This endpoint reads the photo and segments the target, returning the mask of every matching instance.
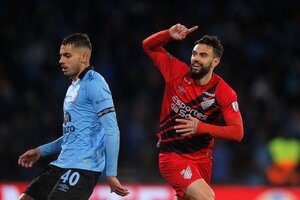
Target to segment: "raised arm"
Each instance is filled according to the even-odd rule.
[[[142,44],[144,50],[152,60],[155,66],[159,69],[165,80],[167,82],[178,76],[183,73],[186,73],[188,66],[184,63],[167,52],[163,47],[167,42],[174,40],[181,40],[185,38],[188,34],[196,30],[198,27],[196,26],[190,29],[188,29],[184,26],[180,24],[176,24],[169,29],[161,31],[150,36],[144,40]]]
[[[148,55],[153,59],[155,59],[157,53],[164,52],[163,45],[172,40],[182,40],[189,34],[193,32],[198,29],[198,26],[195,26],[189,29],[185,27],[186,26],[180,24],[176,24],[167,30],[164,30],[154,34],[143,40],[142,44],[143,48]]]
[[[163,47],[168,41],[172,40],[172,39],[169,34],[168,30],[164,30],[147,37],[144,41],[143,39],[142,45],[144,50],[152,60],[156,60],[158,54],[162,54],[166,53],[165,49]]]

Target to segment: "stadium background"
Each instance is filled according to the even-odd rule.
[[[29,182],[37,172],[55,157],[42,158],[32,169],[24,169],[17,165],[18,156],[26,150],[61,136],[62,102],[67,88],[70,82],[62,75],[58,61],[58,55],[61,39],[74,32],[88,32],[93,45],[92,65],[104,76],[109,84],[114,97],[121,134],[121,145],[119,161],[119,177],[126,184],[165,184],[158,172],[157,163],[156,135],[164,83],[160,74],[143,51],[141,45],[142,40],[154,32],[168,28],[176,23],[181,23],[189,27],[199,24],[199,30],[182,42],[173,42],[167,45],[168,52],[189,63],[191,51],[195,41],[205,34],[215,34],[222,40],[225,50],[222,62],[216,70],[238,93],[240,106],[244,120],[245,136],[241,144],[217,139],[214,151],[214,169],[212,179],[213,185],[272,186],[299,186],[300,122],[300,6],[297,0],[264,1],[256,0],[228,0],[174,1],[114,0],[78,0],[74,1],[42,0],[19,1],[15,0],[0,0],[1,45],[0,64],[0,182]],[[283,144],[293,148],[288,154],[296,164],[294,180],[278,182],[269,180],[267,175],[274,159],[270,146],[274,138],[280,138]]]

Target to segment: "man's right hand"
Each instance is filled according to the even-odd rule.
[[[179,24],[175,24],[177,25],[173,25],[169,30],[169,33],[171,37],[175,40],[181,40],[185,39],[186,36],[191,33],[198,29],[198,26],[195,26],[189,29],[185,27],[186,26]]]
[[[35,162],[40,158],[40,149],[38,148],[33,148],[35,149],[31,149],[27,151],[19,157],[18,162],[18,164],[26,168],[32,167]]]

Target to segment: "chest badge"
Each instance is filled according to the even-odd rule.
[[[78,91],[79,87],[77,90],[75,90],[71,97],[71,101],[72,103],[75,102],[78,96]]]

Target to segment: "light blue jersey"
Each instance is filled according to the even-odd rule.
[[[57,159],[50,164],[52,164],[62,168],[76,168],[100,172],[106,167],[106,175],[111,176],[117,176],[117,164],[119,148],[119,131],[116,118],[115,110],[111,93],[107,84],[103,77],[89,67],[80,74],[79,79],[71,84],[68,89],[64,101],[63,109],[64,113],[64,121],[62,126],[63,130],[63,136],[53,142],[40,146],[41,156],[42,156],[61,151]]]

